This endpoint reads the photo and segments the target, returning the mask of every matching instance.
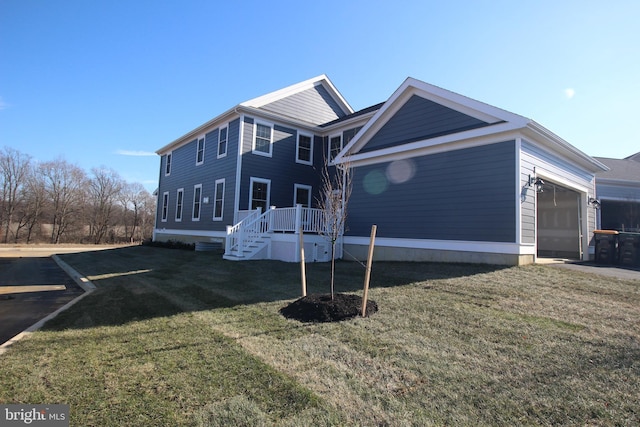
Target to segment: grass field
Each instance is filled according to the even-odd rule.
[[[546,266],[506,268],[492,266],[416,263],[374,263],[370,296],[381,308],[374,316],[329,324],[303,324],[280,316],[279,309],[300,295],[299,265],[264,261],[237,263],[222,261],[219,254],[146,247],[127,248],[62,255],[64,260],[92,280],[98,289],[26,340],[21,341],[0,357],[0,403],[69,403],[72,426],[361,425],[366,426],[455,425],[640,425],[640,283],[584,274]],[[365,271],[358,263],[340,262],[337,267],[336,291],[360,292]],[[307,267],[310,292],[328,292],[329,274],[327,264],[314,264]]]

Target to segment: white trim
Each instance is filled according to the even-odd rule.
[[[206,139],[206,135],[202,134],[196,138],[196,166],[202,165],[204,163],[205,155]],[[200,141],[202,141],[202,160],[198,161],[198,155],[200,151],[199,148]]]
[[[164,228],[160,229],[156,228],[154,231],[155,234],[171,234],[185,236],[201,236],[205,237],[226,238],[226,231],[197,230],[168,229]]]
[[[166,152],[165,159],[164,172],[165,176],[169,176],[171,174],[172,164],[172,151],[171,151],[167,153]]]
[[[217,158],[218,159],[222,158],[227,156],[229,141],[229,125],[227,122],[226,124],[219,127],[218,132],[218,140],[216,152]],[[220,142],[221,144],[220,136],[223,129],[226,129],[225,149],[224,153],[220,154]]]
[[[464,149],[516,140],[520,134],[516,132],[508,132],[495,135],[488,135],[476,138],[462,139],[455,141],[450,141],[445,136],[443,140],[436,138],[440,143],[420,146],[420,141],[411,144],[418,144],[417,148],[409,150],[397,150],[397,148],[392,147],[369,153],[356,154],[349,157],[349,164],[354,167],[359,166],[363,166],[393,161],[401,160]],[[345,159],[343,156],[342,162],[337,163],[343,163]]]
[[[236,161],[236,167],[235,186],[233,202],[234,212],[233,222],[234,224],[238,222],[238,216],[240,195],[241,183],[241,175],[243,147],[243,143],[245,122],[244,121],[246,116],[242,115],[240,117],[238,137],[238,151]]]
[[[521,175],[522,171],[521,150],[522,139],[519,136],[515,141],[515,150],[516,154],[515,169],[515,176],[516,208],[516,243],[521,244],[522,242],[522,190]]]
[[[267,196],[265,209],[262,209],[264,213],[270,206],[270,200],[271,180],[262,178],[254,177],[250,177],[249,193],[248,208],[250,210],[252,210],[253,196],[253,186],[254,182],[264,183],[267,184]]]
[[[200,219],[202,215],[202,184],[196,184],[194,186],[192,210],[192,221],[200,221]],[[198,216],[197,218],[195,217],[196,209],[196,202],[197,200],[198,206]],[[198,199],[196,200],[196,189],[200,190],[200,194]]]
[[[307,207],[311,208],[312,196],[312,186],[310,185],[294,183],[293,205],[294,206],[295,206],[299,203],[297,200],[297,192],[298,188],[308,190],[309,194],[307,202]]]
[[[428,249],[454,251],[477,252],[522,255],[530,255],[535,254],[536,247],[532,244],[503,243],[499,242],[487,242],[444,240],[418,239],[392,238],[382,238],[378,237],[376,240],[376,246],[405,248]],[[370,237],[344,236],[344,244],[365,245],[369,245]]]
[[[178,188],[176,191],[176,206],[175,221],[177,222],[181,222],[182,220],[184,209],[184,188]],[[179,207],[178,204],[179,199],[181,201],[181,205]],[[180,213],[180,218],[178,218],[178,213]],[[181,194],[181,197],[179,197],[179,194]]]
[[[488,144],[501,141],[513,140],[520,135],[517,131],[517,127],[509,123],[499,124],[417,141],[400,145],[363,153],[356,153],[348,155],[348,160],[352,165],[361,160],[366,160],[383,156],[401,156],[393,158],[407,158],[451,150],[453,145],[459,145],[463,148]],[[336,159],[336,163],[344,163],[347,159],[347,154],[350,149],[344,148]],[[361,129],[356,136],[352,139],[349,145],[355,140],[360,138],[363,132]]]
[[[222,221],[224,216],[224,197],[226,182],[225,178],[217,179],[214,184],[214,189],[213,212],[213,221]],[[216,217],[216,208],[218,192],[218,183],[222,183],[222,187],[221,208],[221,215],[218,217]]]
[[[258,120],[254,118],[253,128],[252,149],[252,154],[254,154],[268,157],[272,157],[273,147],[274,131],[274,127],[273,123],[266,122],[264,121]],[[267,152],[256,150],[257,131],[258,125],[270,128],[269,149],[269,151]]]
[[[295,158],[296,163],[308,165],[313,165],[314,140],[314,135],[298,131],[296,141],[296,160]],[[310,138],[310,161],[303,160],[299,158],[300,148],[300,138],[301,136]]]
[[[168,220],[169,197],[169,193],[170,192],[167,191],[163,192],[162,200],[161,213],[161,222],[167,222]],[[165,213],[165,209],[166,207],[166,211]],[[165,199],[166,196],[166,201]]]

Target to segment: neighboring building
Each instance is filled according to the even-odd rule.
[[[155,240],[225,241],[227,259],[271,258],[292,261],[298,260],[297,230],[304,228],[305,252],[315,260],[327,260],[327,245],[312,232],[318,229],[318,212],[311,209],[320,197],[321,171],[325,162],[353,168],[354,186],[348,205],[348,221],[341,248],[357,258],[365,258],[371,224],[378,224],[375,255],[376,259],[478,262],[514,265],[534,262],[537,256],[562,256],[585,259],[594,253],[590,242],[596,225],[595,208],[588,202],[595,198],[595,174],[608,168],[531,120],[409,77],[386,102],[354,112],[326,76],[322,75],[236,106],[159,150],[161,165]],[[271,206],[282,208],[266,212],[262,220],[254,210],[259,207],[263,212]],[[243,219],[254,226],[244,229],[236,223]]]
[[[611,230],[640,232],[640,152],[623,159],[616,159],[596,157],[596,159],[608,167],[608,171],[597,173],[596,178],[597,196],[601,203],[600,220],[600,228]]]

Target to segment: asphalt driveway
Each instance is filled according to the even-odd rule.
[[[61,269],[51,257],[26,257],[18,258],[0,257],[0,345],[85,292],[79,287],[71,277]]]

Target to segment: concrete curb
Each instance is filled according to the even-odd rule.
[[[54,318],[60,313],[68,309],[81,300],[93,292],[97,288],[94,284],[71,267],[66,263],[60,259],[57,255],[53,255],[52,258],[85,292],[50,314],[7,341],[0,346],[0,355],[4,354],[11,345],[27,337],[39,329],[48,321]]]

